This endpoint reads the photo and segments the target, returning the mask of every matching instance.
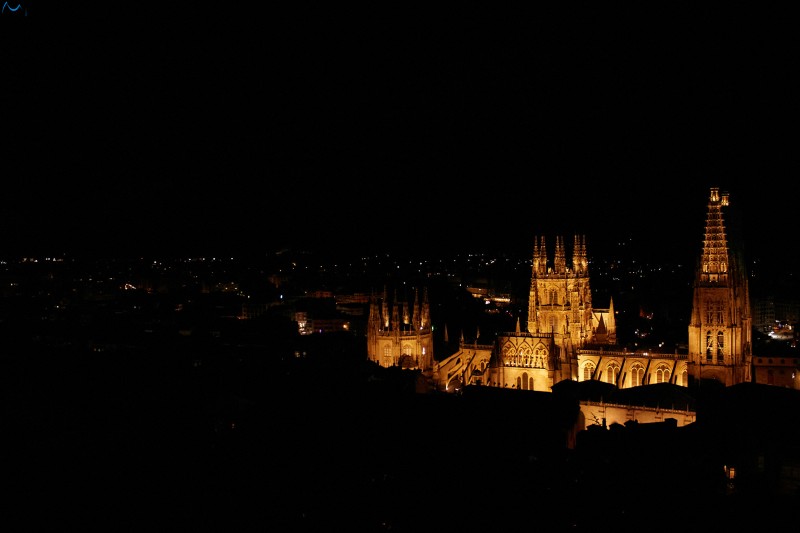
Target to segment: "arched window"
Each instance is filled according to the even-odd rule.
[[[510,345],[506,345],[503,351],[503,362],[504,366],[513,366],[515,353],[516,353],[514,347]]]
[[[631,385],[634,387],[639,386],[643,384],[644,368],[640,363],[635,363],[631,368]]]
[[[541,368],[546,368],[545,364],[546,364],[547,349],[545,348],[543,344],[540,343],[535,346],[534,351],[535,356],[536,356],[534,365]]]
[[[719,363],[723,362],[724,358],[724,332],[720,330],[717,333],[717,359]]]
[[[384,345],[383,352],[383,362],[382,366],[387,367],[393,366],[392,365],[391,349],[389,345],[387,344],[388,345]]]
[[[607,367],[607,382],[612,384],[616,384],[619,373],[619,365],[616,363],[610,363]]]
[[[592,379],[593,373],[594,375],[595,368],[594,364],[592,362],[588,362],[584,364],[583,373],[583,380],[586,381]]]
[[[707,331],[706,336],[706,358],[707,362],[711,362],[713,353],[713,339],[711,331]]]
[[[662,364],[657,367],[656,372],[656,383],[668,383],[670,379],[670,371],[668,365]]]

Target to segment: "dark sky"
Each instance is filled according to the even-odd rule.
[[[797,63],[789,38],[779,28],[781,13],[721,13],[710,10],[638,12],[577,8],[572,12],[532,12],[492,17],[483,12],[446,17],[354,10],[325,13],[299,8],[295,12],[211,11],[198,6],[165,12],[99,7],[69,27],[39,2],[35,12],[9,34],[2,86],[5,190],[0,245],[7,253],[89,252],[104,254],[236,254],[287,247],[336,248],[368,252],[397,249],[400,243],[424,250],[530,249],[534,235],[583,233],[598,244],[629,237],[658,244],[649,251],[699,249],[709,186],[728,189],[758,250],[784,244],[786,232],[795,233]]]

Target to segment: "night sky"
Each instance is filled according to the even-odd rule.
[[[721,13],[710,10],[634,12],[585,7],[572,12],[480,13],[445,16],[354,10],[325,13],[299,7],[295,12],[212,10],[200,7],[145,13],[130,7],[98,8],[68,29],[39,2],[35,13],[6,34],[4,78],[0,91],[4,106],[2,155],[6,189],[0,220],[0,248],[5,255],[35,253],[236,255],[285,248],[340,249],[372,253],[412,246],[422,251],[530,251],[534,235],[586,234],[591,247],[607,247],[618,239],[634,239],[646,254],[695,253],[700,249],[709,186],[729,190],[752,252],[765,255],[795,233],[797,70],[789,40],[777,25],[781,13]]]

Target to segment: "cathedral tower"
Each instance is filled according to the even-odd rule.
[[[427,290],[423,290],[421,298],[418,290],[414,290],[413,303],[409,304],[408,298],[399,298],[396,294],[390,299],[385,289],[382,298],[371,297],[367,331],[368,358],[384,367],[398,366],[410,369],[419,369],[426,373],[433,368],[433,339]]]
[[[509,386],[529,390],[549,390],[552,385],[564,379],[577,379],[578,371],[577,350],[593,339],[594,326],[585,237],[575,235],[570,258],[562,236],[556,237],[551,261],[549,257],[544,237],[534,239],[534,246],[528,308],[527,332],[518,332],[498,336],[498,349],[497,372],[492,381],[500,386]]]
[[[570,379],[575,377],[577,372],[572,354],[590,340],[592,332],[592,307],[585,237],[576,235],[573,242],[571,263],[568,263],[567,254],[563,237],[556,237],[553,259],[549,264],[544,236],[538,240],[534,239],[534,247],[528,316],[528,333],[552,335],[559,352],[558,360],[556,366],[560,371],[556,379]]]
[[[723,208],[729,206],[729,197],[727,193],[720,193],[719,188],[711,188],[708,205],[702,253],[696,269],[693,293],[693,302],[688,341],[688,369],[692,380],[714,379],[727,386],[751,381],[751,352],[752,318],[750,313],[749,288],[745,268],[739,256],[729,250],[723,217]]]

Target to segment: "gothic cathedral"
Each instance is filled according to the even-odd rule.
[[[569,262],[563,237],[556,237],[554,256],[549,260],[544,237],[534,240],[531,281],[529,294],[527,331],[499,335],[489,385],[527,390],[550,390],[553,384],[563,380],[579,380],[580,364],[579,354],[581,349],[596,346],[612,346],[616,341],[616,327],[612,301],[608,309],[594,309],[592,305],[585,237],[575,235],[572,250],[571,262]]]
[[[752,332],[748,280],[743,263],[728,247],[722,209],[729,205],[729,196],[711,187],[702,252],[695,275],[692,313],[689,328],[688,353],[660,353],[652,351],[628,351],[617,344],[615,313],[612,298],[605,309],[593,308],[585,238],[575,235],[570,258],[562,237],[556,237],[552,257],[548,252],[544,237],[534,240],[528,310],[527,331],[522,331],[518,323],[516,332],[499,333],[494,344],[485,346],[462,344],[457,352],[443,360],[434,363],[432,377],[438,390],[454,390],[463,385],[478,384],[511,389],[551,391],[554,384],[564,380],[582,381],[599,380],[624,388],[659,383],[689,386],[690,380],[716,380],[728,386],[752,380],[751,336]]]

